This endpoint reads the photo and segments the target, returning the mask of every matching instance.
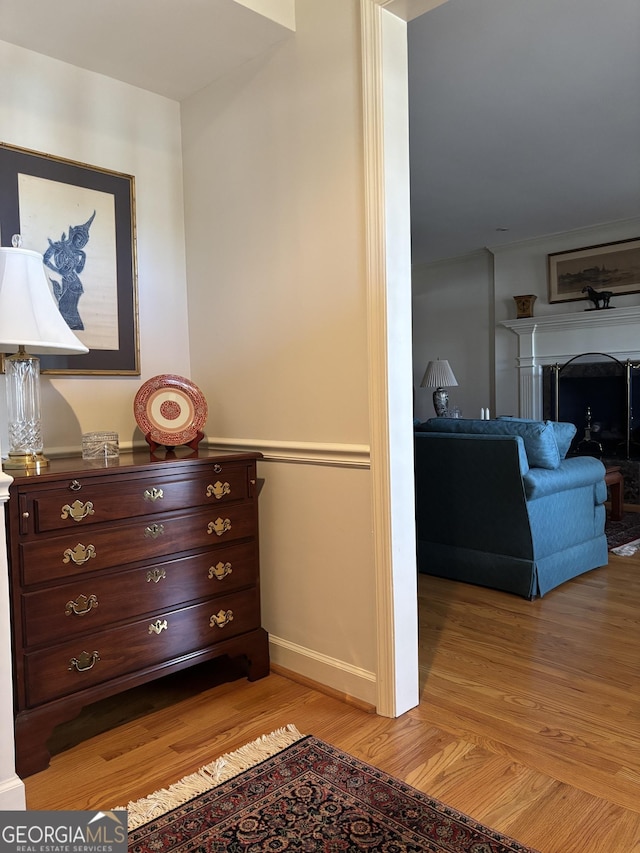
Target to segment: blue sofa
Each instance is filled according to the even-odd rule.
[[[608,563],[607,541],[604,533],[606,489],[604,464],[592,457],[565,458],[576,429],[573,425],[505,418],[488,421],[461,419],[435,418],[414,427],[415,447],[416,517],[418,548],[418,567],[421,572],[507,591],[530,599],[542,595],[571,578]]]

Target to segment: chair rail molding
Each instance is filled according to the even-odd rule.
[[[324,465],[332,467],[370,468],[370,450],[369,445],[310,442],[279,441],[266,439],[248,439],[236,437],[208,437],[206,443],[208,448],[228,452],[261,452],[266,461]]]
[[[624,308],[602,309],[502,321],[501,325],[518,336],[517,368],[519,375],[520,409],[521,416],[539,419],[543,417],[542,388],[542,367],[546,365],[561,364],[576,356],[591,353],[602,353],[616,358],[621,361],[640,359],[640,305]]]

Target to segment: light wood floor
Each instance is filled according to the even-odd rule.
[[[419,576],[421,705],[396,720],[381,718],[278,675],[251,684],[243,679],[211,687],[211,669],[194,670],[99,704],[56,732],[51,768],[25,780],[30,809],[89,809],[122,805],[165,786],[216,757],[278,727],[292,722],[304,733],[313,734],[397,776],[454,807],[546,853],[627,853],[640,850],[640,557],[612,557],[608,567],[587,574],[532,602],[492,590]]]

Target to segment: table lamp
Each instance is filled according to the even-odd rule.
[[[433,393],[433,401],[436,414],[439,417],[446,417],[448,413],[448,394],[445,387],[453,387],[458,385],[457,381],[448,361],[439,359],[437,360],[428,362],[420,387],[433,387],[436,389]]]
[[[41,254],[21,248],[21,238],[16,234],[12,240],[12,248],[0,247],[0,352],[16,353],[5,358],[9,453],[3,465],[4,470],[40,468],[49,462],[44,458],[40,408],[40,366],[38,357],[26,351],[42,354],[60,354],[87,353],[88,349],[69,328],[62,316],[49,286]]]

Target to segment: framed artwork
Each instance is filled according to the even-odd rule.
[[[21,234],[23,247],[42,253],[44,265],[60,312],[76,335],[90,349],[86,355],[40,355],[41,373],[140,375],[136,267],[134,177],[128,175],[0,143],[0,245],[10,247],[13,234]]]
[[[588,287],[600,294],[604,292],[612,296],[640,292],[640,239],[634,239],[550,254],[548,258],[549,268],[549,302],[553,303],[589,299]]]

